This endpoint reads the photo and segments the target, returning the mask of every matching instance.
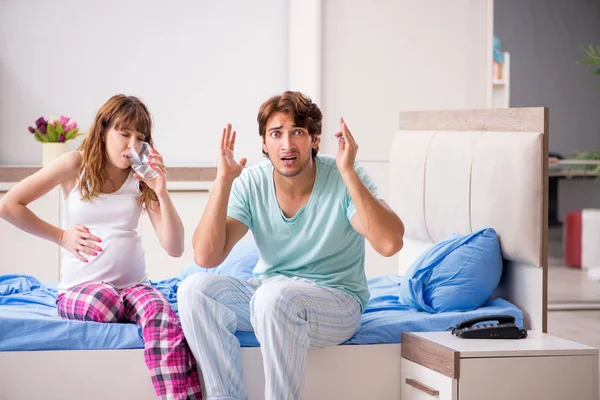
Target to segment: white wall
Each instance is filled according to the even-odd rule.
[[[354,134],[360,138],[360,159],[372,161],[387,161],[393,132],[398,128],[398,111],[440,109],[485,108],[491,73],[487,68],[491,58],[488,9],[492,2],[480,0],[454,0],[450,2],[442,0],[415,1],[409,0],[374,0],[367,2],[359,0],[328,0],[323,2],[323,104],[327,136],[324,140],[328,150],[336,145],[333,134],[339,130],[338,117],[343,116]]]
[[[156,145],[169,165],[215,165],[218,139],[224,123],[231,122],[238,130],[238,155],[248,157],[251,163],[262,159],[256,124],[256,115],[261,102],[287,88],[287,34],[288,2],[279,0],[231,1],[216,2],[187,0],[169,3],[156,0],[105,0],[98,2],[70,0],[0,0],[0,165],[41,165],[41,147],[26,130],[38,117],[63,114],[73,117],[87,131],[99,107],[115,93],[136,95],[146,102],[155,118]]]
[[[600,2],[584,0],[526,1],[520,0],[502,0],[496,2],[494,11],[495,33],[500,39],[502,48],[511,53],[511,107],[549,106],[549,152],[562,154],[565,158],[572,157],[575,151],[597,151],[600,147],[600,119],[598,115],[600,104],[599,76],[592,74],[593,68],[576,64],[585,55],[580,45],[600,45]],[[600,188],[597,182],[591,179],[573,181],[561,179],[558,184],[558,220],[564,222],[565,213],[588,207],[599,207]]]
[[[59,0],[50,3],[43,0],[3,0],[0,7],[0,164],[39,164],[41,149],[25,129],[40,115],[70,114],[87,130],[98,108],[113,94],[121,92],[141,96],[155,116],[157,146],[171,164],[214,164],[214,150],[222,126],[229,120],[240,130],[239,146],[253,162],[261,159],[255,120],[259,105],[270,95],[284,91],[291,83],[315,97],[325,113],[323,151],[336,152],[334,137],[339,116],[344,116],[353,132],[375,140],[360,140],[360,160],[385,162],[400,110],[485,107],[488,87],[489,8],[492,0],[456,0],[449,4],[442,0],[429,0],[425,2],[381,0],[367,2],[356,0],[274,0],[214,2],[189,0],[167,5],[157,0],[104,1],[100,3]],[[289,8],[296,11],[288,27]],[[320,72],[314,65],[321,63]]]
[[[388,173],[389,152],[394,134],[398,126],[400,111],[414,110],[486,108],[491,88],[491,71],[493,16],[493,0],[427,0],[423,1],[403,0],[324,0],[323,5],[323,33],[322,106],[324,114],[323,148],[325,152],[335,152],[337,143],[332,135],[339,130],[338,118],[344,117],[359,146],[358,159],[374,177],[384,197],[389,192]],[[395,273],[395,258],[386,259],[369,250],[368,259],[380,265],[379,273]]]
[[[357,159],[371,172],[385,198],[389,191],[388,154],[401,110],[485,108],[491,91],[492,0],[371,0],[262,0],[250,2],[235,0],[218,3],[189,0],[167,5],[157,0],[104,1],[99,3],[57,0],[49,4],[43,0],[3,0],[0,9],[0,164],[40,164],[41,148],[25,130],[40,115],[68,114],[87,128],[99,106],[117,91],[141,96],[155,116],[157,146],[169,165],[214,165],[216,144],[223,124],[230,120],[239,131],[237,158],[245,156],[253,163],[262,160],[256,126],[256,113],[263,100],[286,89],[301,90],[312,96],[324,111],[323,153],[335,153],[338,147],[332,135],[339,130],[338,117],[344,116],[360,147]],[[371,274],[395,272],[395,259],[379,257],[369,248],[367,258]]]
[[[502,48],[511,53],[511,107],[549,106],[549,151],[561,153],[566,157],[577,151],[594,151],[600,149],[600,119],[598,115],[600,104],[599,76],[591,74],[594,69],[575,63],[585,55],[580,45],[600,46],[600,2],[587,0],[560,0],[544,1],[500,0],[495,2],[494,19],[494,31],[501,41]]]

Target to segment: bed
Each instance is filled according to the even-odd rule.
[[[402,331],[445,330],[467,317],[502,313],[514,315],[519,325],[529,329],[546,331],[547,110],[543,108],[520,109],[402,112],[390,157],[390,204],[403,219],[406,227],[405,246],[398,256],[398,275],[403,275],[414,260],[426,249],[454,232],[464,234],[486,227],[494,227],[500,239],[504,261],[503,276],[494,298],[483,307],[470,312],[433,314],[421,313],[403,307],[392,300],[400,280],[394,276],[375,277],[369,280],[372,297],[358,333],[344,345],[308,352],[305,398],[310,399],[400,399],[400,335]],[[63,399],[155,399],[143,358],[138,328],[134,325],[99,324],[57,320],[52,313],[53,287],[28,276],[2,276],[0,282],[0,399],[58,398]],[[242,352],[244,379],[250,399],[262,399],[264,380],[259,348],[253,335],[237,334],[243,346]],[[179,279],[155,282],[176,307],[175,295]]]

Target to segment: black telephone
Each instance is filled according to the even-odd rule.
[[[524,329],[519,329],[515,324],[515,317],[508,315],[494,315],[468,319],[457,324],[452,330],[452,334],[462,338],[483,339],[518,339],[527,337],[527,331]],[[498,324],[479,324],[479,323],[497,320]]]

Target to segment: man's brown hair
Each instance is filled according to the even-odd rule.
[[[295,126],[306,128],[313,139],[317,136],[321,135],[322,125],[322,113],[317,105],[307,96],[299,92],[291,91],[287,91],[280,95],[274,96],[262,104],[259,110],[257,119],[259,127],[259,134],[265,142],[266,128],[267,121],[274,112],[281,112],[287,114],[293,117]],[[312,157],[314,158],[318,152],[318,147],[312,150]],[[263,149],[263,155],[267,155]]]

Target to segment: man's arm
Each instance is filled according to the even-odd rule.
[[[246,163],[246,159],[241,159],[239,164],[233,159],[233,153],[236,133],[231,131],[231,126],[229,123],[223,130],[218,164],[217,177],[214,182],[209,199],[200,222],[193,235],[194,261],[200,266],[206,268],[213,268],[221,264],[228,255],[233,247],[248,231],[248,227],[241,222],[227,216],[227,208],[233,182],[241,173]]]
[[[401,220],[385,202],[377,199],[362,181],[354,168],[354,164],[358,147],[344,121],[340,118],[340,125],[341,131],[335,134],[339,141],[339,147],[336,162],[357,211],[350,221],[356,231],[365,237],[376,251],[382,255],[388,257],[397,253],[403,247],[404,226]]]
[[[388,257],[393,255],[400,251],[403,245],[404,226],[401,220],[389,206],[382,200],[378,200],[364,184],[356,172],[342,175],[357,210],[356,214],[351,218],[351,224],[356,231],[365,237],[376,251],[382,255]]]
[[[194,233],[193,238],[194,260],[196,264],[205,268],[212,268],[221,264],[228,255],[233,247],[247,232],[248,228],[245,224],[227,216],[227,207],[233,181],[217,178],[213,185],[209,199],[200,222]]]

